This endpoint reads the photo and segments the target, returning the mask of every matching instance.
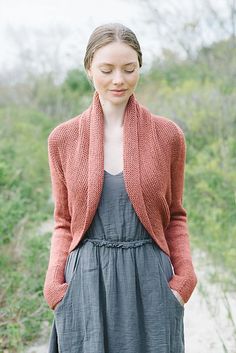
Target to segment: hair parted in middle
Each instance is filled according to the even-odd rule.
[[[142,67],[142,53],[140,45],[134,32],[130,29],[124,25],[120,23],[109,23],[107,24],[101,25],[96,28],[95,29],[90,36],[88,42],[84,58],[84,66],[85,70],[90,69],[94,54],[97,50],[104,46],[113,42],[120,42],[124,43],[128,45],[136,51],[138,56],[139,67]]]

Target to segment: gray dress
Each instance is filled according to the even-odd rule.
[[[184,308],[179,302],[169,287],[168,282],[173,274],[173,268],[169,258],[155,243],[138,218],[129,199],[126,191],[122,172],[113,175],[104,170],[104,181],[102,195],[94,218],[82,241],[68,256],[65,268],[65,279],[69,286],[63,298],[56,307],[54,311],[54,319],[50,339],[49,353],[184,353]]]

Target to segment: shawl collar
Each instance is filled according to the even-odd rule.
[[[133,93],[127,103],[124,115],[123,136],[123,173],[125,185],[128,195],[137,215],[151,236],[155,237],[147,212],[143,195],[141,181],[140,151],[152,151],[152,146],[144,145],[151,142],[150,135],[145,140],[140,134],[143,128],[147,136],[147,132],[152,133],[152,126],[151,115],[147,109],[139,104]],[[95,214],[100,199],[103,186],[104,174],[104,116],[98,93],[95,91],[91,106],[83,114],[83,118],[88,128],[83,130],[89,134],[88,172],[88,181],[87,188],[88,192],[87,199],[87,206],[84,227],[84,232],[87,230]]]

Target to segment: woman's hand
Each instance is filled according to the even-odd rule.
[[[173,293],[177,299],[180,303],[180,304],[184,306],[185,302],[183,300],[181,296],[176,290],[172,289],[171,289]]]

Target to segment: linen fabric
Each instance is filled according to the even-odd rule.
[[[49,353],[118,353],[122,352],[137,353],[184,353],[184,329],[183,324],[184,308],[175,297],[168,285],[173,275],[173,271],[170,259],[159,247],[150,236],[139,220],[130,201],[124,186],[123,173],[112,175],[105,170],[103,188],[99,204],[94,218],[83,239],[67,258],[65,269],[65,279],[69,286],[62,300],[55,308],[49,347]]]

